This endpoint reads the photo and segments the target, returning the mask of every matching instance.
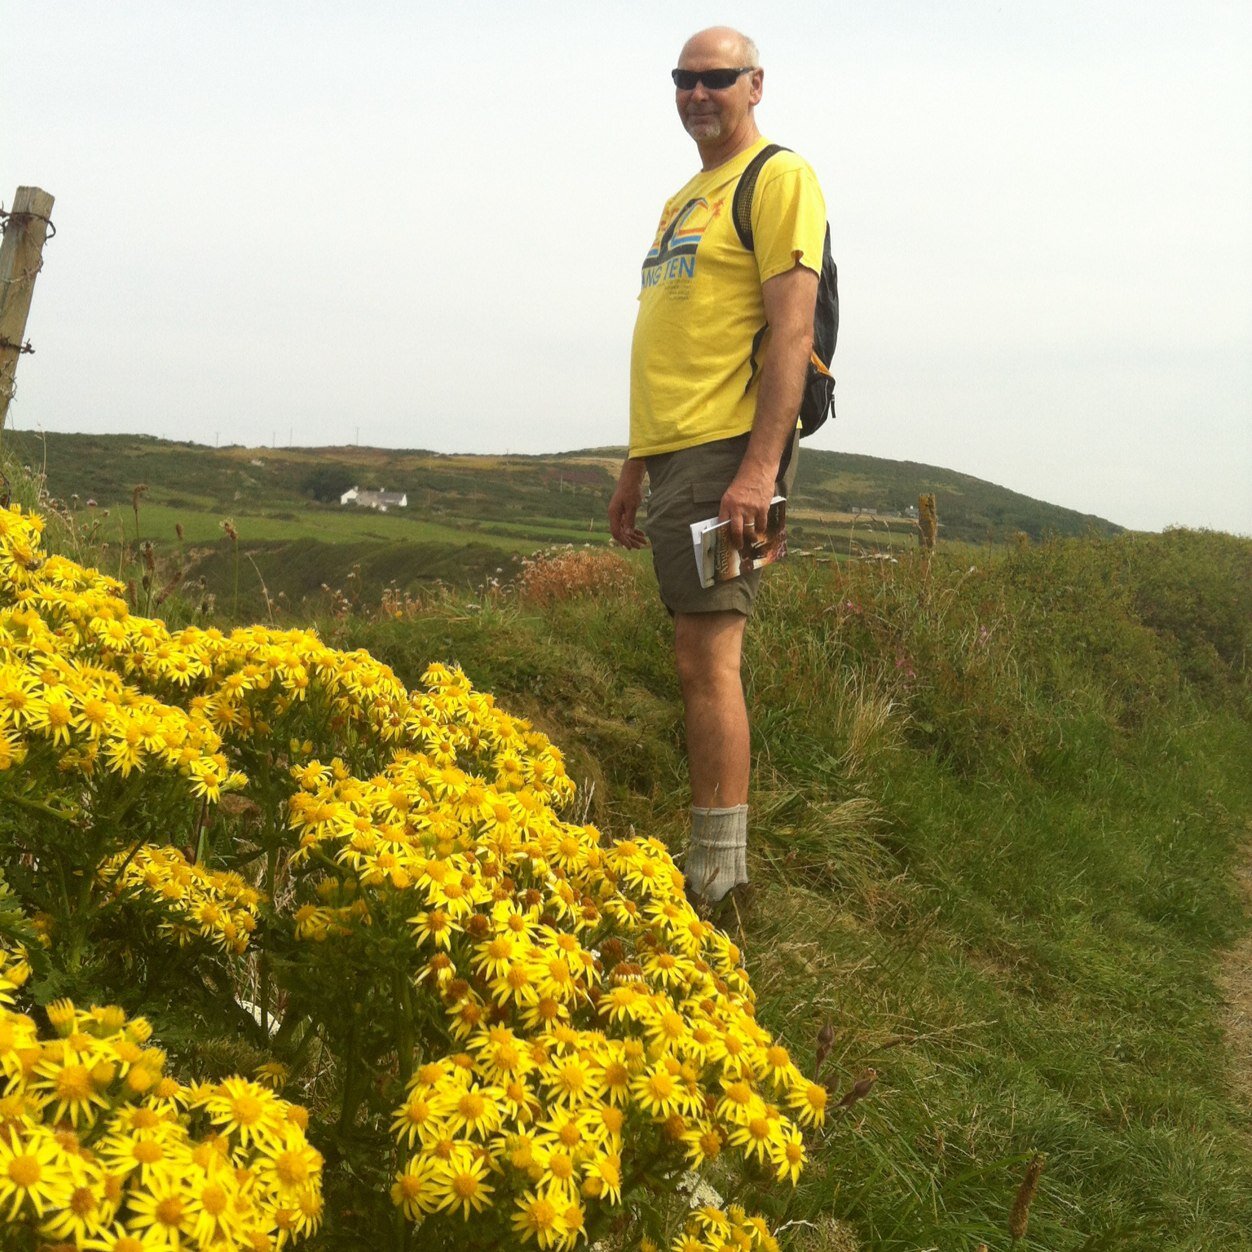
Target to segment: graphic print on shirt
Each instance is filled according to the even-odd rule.
[[[664,284],[670,287],[670,294],[686,294],[686,286],[695,276],[697,252],[705,232],[714,219],[720,215],[724,201],[719,199],[712,204],[705,198],[699,197],[688,201],[668,222],[663,218],[658,228],[657,238],[645,258],[642,269],[642,287],[646,289]]]

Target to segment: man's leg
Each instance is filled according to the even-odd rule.
[[[735,611],[703,613],[680,613],[675,615],[675,657],[684,707],[692,802],[696,807],[725,808],[747,803],[750,765],[749,726],[741,679],[741,656],[746,617]]]
[[[741,653],[746,617],[734,611],[675,614],[675,655],[684,708],[692,804],[692,835],[685,868],[689,887],[709,904],[719,901],[736,885],[747,882],[745,855],[750,756],[750,731],[741,678]]]

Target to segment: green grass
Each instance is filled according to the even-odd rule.
[[[891,566],[791,564],[767,580],[745,660],[755,731],[752,861],[765,906],[746,943],[762,1019],[809,1065],[820,1027],[830,1024],[836,1093],[871,1066],[879,1075],[870,1095],[833,1123],[794,1195],[748,1185],[751,1199],[802,1235],[845,1223],[869,1250],[1006,1248],[1008,1213],[1025,1164],[1038,1151],[1048,1158],[1023,1250],[1252,1248],[1252,1162],[1248,1112],[1231,1097],[1215,972],[1218,956],[1247,926],[1230,874],[1252,815],[1252,710],[1245,659],[1252,634],[1252,544],[1224,536],[1174,531],[1162,536],[1028,545],[970,568],[968,552]],[[643,829],[682,849],[686,797],[679,704],[668,651],[669,625],[642,571],[605,599],[572,598],[540,612],[506,593],[471,602],[443,592],[403,623],[348,618],[324,627],[339,642],[367,646],[411,679],[430,658],[454,659],[509,706],[530,716],[566,748],[595,820],[614,835]]]
[[[1195,1251],[1252,1249],[1252,1112],[1234,1098],[1215,973],[1221,952],[1248,928],[1231,872],[1252,834],[1252,695],[1246,662],[1252,638],[1252,542],[1206,532],[1177,531],[975,549],[943,544],[931,563],[901,550],[898,563],[791,560],[767,577],[744,661],[755,727],[751,863],[764,905],[745,942],[761,1018],[808,1068],[822,1027],[834,1032],[828,1062],[836,1096],[869,1067],[878,1073],[872,1091],[811,1144],[812,1164],[794,1193],[741,1178],[726,1186],[786,1224],[797,1250],[853,1246],[833,1233],[842,1229],[873,1252],[1008,1247],[1007,1218],[1025,1163],[1037,1152],[1048,1156],[1022,1252]],[[319,622],[330,642],[370,648],[412,683],[432,659],[454,660],[511,710],[531,718],[565,749],[589,817],[614,837],[636,828],[682,849],[687,804],[680,704],[669,651],[670,630],[642,557],[622,566],[612,592],[536,607],[505,586],[420,588],[402,619],[381,618],[361,595],[358,611]],[[325,582],[333,560],[376,561],[375,582],[399,581],[412,548],[374,534],[331,544],[306,535],[256,543],[258,565]],[[213,558],[229,579],[230,548],[218,540]],[[279,609],[279,621],[304,622],[306,611]]]

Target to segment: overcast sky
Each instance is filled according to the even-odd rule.
[[[543,452],[625,442],[629,352],[640,266],[663,202],[697,168],[696,150],[677,122],[668,73],[688,33],[723,20],[756,37],[766,72],[761,131],[808,157],[826,193],[843,298],[837,417],[814,445],[942,465],[1133,527],[1203,526],[1252,534],[1252,6],[1247,0],[801,3],[385,3],[0,0],[7,36],[0,57],[0,199],[31,183],[56,195],[55,226],[33,304],[11,420],[20,429],[143,433],[215,443],[368,444],[453,451]]]

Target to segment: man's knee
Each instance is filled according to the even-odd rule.
[[[746,617],[731,611],[705,614],[678,614],[675,619],[675,657],[677,673],[685,700],[693,695],[720,690],[740,683],[741,651]]]
[[[676,669],[680,687],[684,700],[688,700],[693,696],[712,687],[716,682],[716,675],[711,672],[711,664],[708,655],[693,648],[675,647]]]

